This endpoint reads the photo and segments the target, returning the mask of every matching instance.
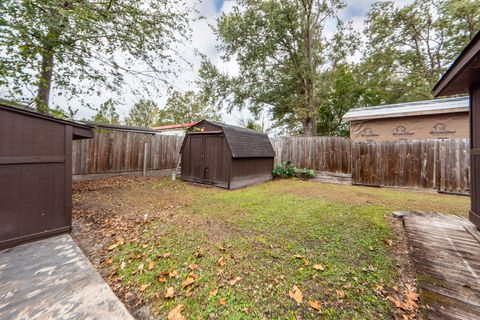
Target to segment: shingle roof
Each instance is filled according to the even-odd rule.
[[[346,121],[351,121],[373,119],[387,118],[436,114],[459,112],[468,112],[469,102],[469,96],[462,96],[464,97],[459,97],[412,102],[386,105],[382,105],[369,107],[352,109],[344,115],[343,119]]]
[[[221,128],[231,149],[233,159],[234,158],[266,157],[274,157],[275,153],[267,134],[244,128],[208,120],[205,120],[198,123],[198,124],[207,122]]]

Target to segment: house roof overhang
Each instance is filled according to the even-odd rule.
[[[453,63],[437,83],[433,89],[433,93],[436,97],[454,95],[466,93],[468,92],[470,88],[480,85],[480,32],[478,32]]]

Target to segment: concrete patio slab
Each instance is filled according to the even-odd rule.
[[[60,319],[64,320],[73,319],[106,319],[133,320],[133,318],[108,285],[95,270],[70,235],[62,235],[12,248],[0,252],[0,319],[4,320],[19,319]]]

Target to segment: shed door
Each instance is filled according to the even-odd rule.
[[[471,202],[470,221],[480,228],[480,87],[471,90],[470,109],[470,123],[471,161]]]
[[[213,135],[211,134],[190,135],[190,151],[189,176],[190,178],[201,182],[214,183],[219,181],[221,169],[221,154],[222,136],[218,134]]]
[[[211,182],[218,182],[220,179],[221,166],[222,164],[221,157],[222,135],[204,135],[204,144],[203,155],[204,159],[203,164],[203,180]]]

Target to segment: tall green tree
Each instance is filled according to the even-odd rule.
[[[137,76],[140,81],[151,85],[166,80],[167,75],[175,72],[176,68],[173,63],[176,55],[175,44],[188,38],[188,10],[183,0],[108,0],[104,1],[84,0],[1,0],[0,5],[0,86],[7,87],[13,97],[33,95],[38,111],[47,113],[53,86],[60,92],[75,96],[82,94],[99,95],[102,90],[119,91],[124,83],[126,74]]]
[[[348,125],[343,122],[343,117],[350,109],[358,106],[363,90],[360,84],[360,80],[355,66],[347,63],[338,64],[323,76],[329,79],[325,81],[328,85],[318,111],[319,117],[317,123],[317,134],[324,136],[349,136],[349,130]]]
[[[100,124],[111,124],[116,125],[120,123],[120,117],[117,111],[115,101],[111,99],[109,99],[103,103],[96,109],[96,113],[91,119],[92,122]]]
[[[366,19],[366,27],[364,31],[367,40],[365,46],[364,57],[359,69],[363,77],[360,78],[365,91],[362,97],[362,104],[367,105],[419,100],[432,98],[431,90],[433,86],[449,65],[480,28],[480,0],[417,0],[409,5],[399,8],[394,1],[379,1],[374,4]]]
[[[240,0],[231,13],[222,15],[217,22],[216,31],[219,42],[219,48],[223,54],[223,60],[236,59],[240,68],[238,77],[220,73],[209,61],[203,63],[200,72],[200,85],[212,100],[230,109],[247,107],[255,114],[269,109],[276,125],[286,127],[291,131],[300,132],[307,136],[316,135],[319,107],[322,103],[323,88],[329,88],[321,83],[323,70],[332,66],[332,62],[328,57],[340,43],[339,39],[345,40],[351,38],[346,32],[348,28],[340,23],[339,29],[344,35],[327,40],[323,34],[326,23],[337,16],[337,12],[345,5],[339,0]],[[342,41],[343,46],[353,46],[357,41]]]
[[[171,90],[165,106],[160,112],[158,124],[162,125],[186,123],[204,120],[205,119],[220,121],[221,119],[220,110],[210,105],[203,95],[192,91],[180,92],[176,90]]]
[[[264,118],[260,117],[257,119],[253,117],[247,117],[239,119],[238,123],[245,128],[260,132],[267,133],[271,130],[270,129],[267,125]]]
[[[127,125],[134,126],[148,127],[158,123],[160,115],[160,109],[154,101],[150,100],[141,99],[136,103],[134,105],[130,110],[128,116],[125,120]]]

